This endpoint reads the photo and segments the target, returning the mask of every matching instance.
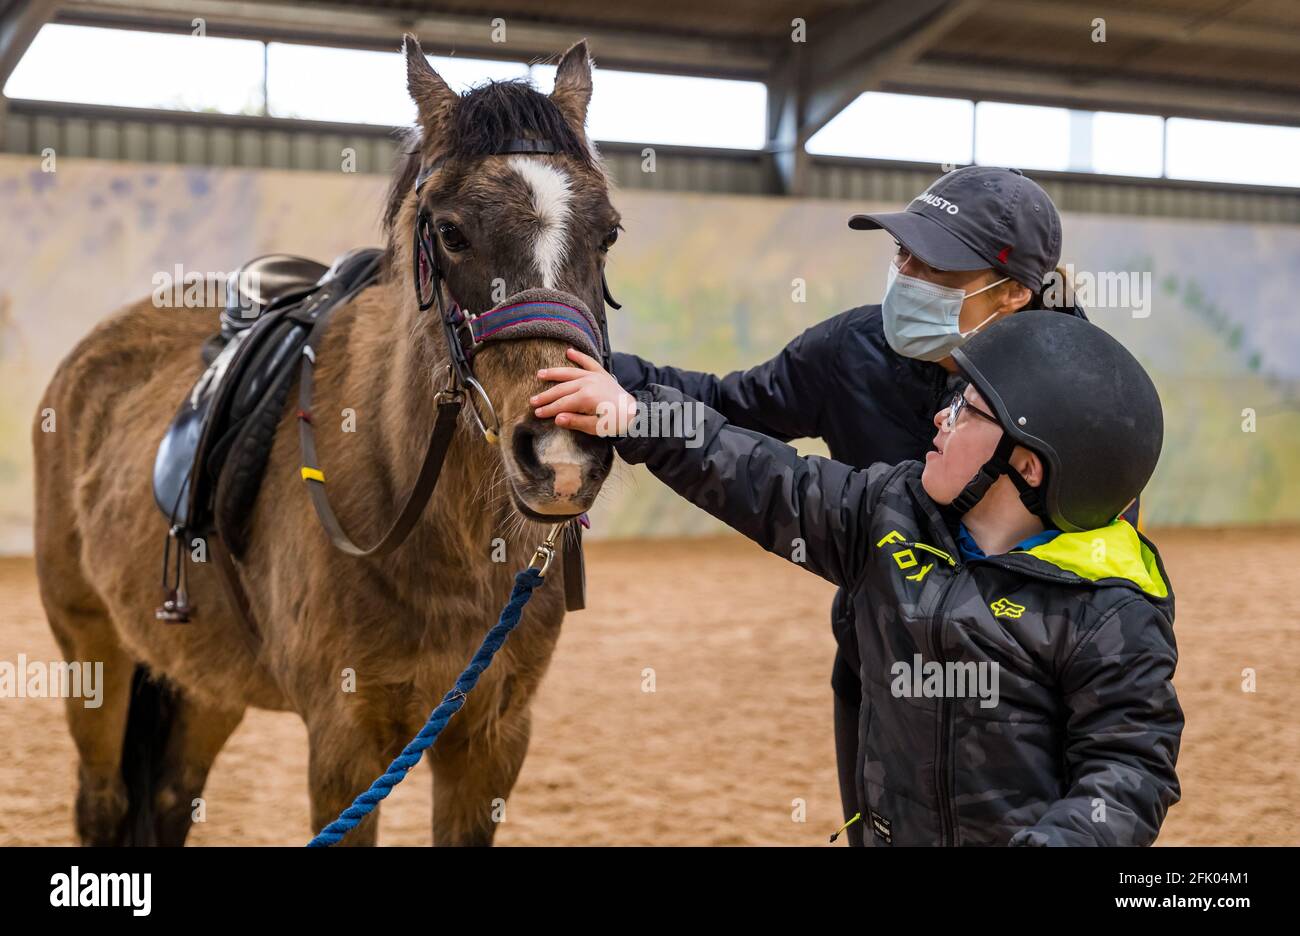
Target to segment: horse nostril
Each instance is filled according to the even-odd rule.
[[[537,443],[537,432],[527,424],[522,424],[515,429],[512,441],[514,458],[519,468],[527,475],[531,477],[537,477],[543,474],[544,470],[536,451]]]

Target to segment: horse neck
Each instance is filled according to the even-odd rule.
[[[408,303],[376,303],[365,316],[364,351],[355,363],[376,377],[373,407],[380,419],[379,441],[365,470],[392,479],[399,506],[419,474],[438,413],[437,390],[446,385],[446,348],[435,310],[421,313]],[[406,544],[382,561],[397,576],[429,577],[432,562],[444,567],[482,568],[488,560],[492,539],[508,527],[499,492],[493,490],[500,473],[500,454],[485,441],[466,411],[472,401],[466,400],[435,491]],[[402,289],[390,285],[388,292],[395,297],[403,295]]]

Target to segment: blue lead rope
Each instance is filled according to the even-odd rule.
[[[308,847],[327,847],[336,844],[377,806],[420,760],[423,753],[435,743],[440,733],[450,720],[465,704],[466,698],[507,638],[520,621],[523,609],[535,589],[544,582],[543,570],[530,566],[517,573],[512,593],[496,624],[488,633],[469,664],[429,717],[424,727],[389,766],[386,771],[339,816],[308,843]]]

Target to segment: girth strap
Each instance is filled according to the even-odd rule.
[[[261,633],[257,625],[251,602],[242,584],[236,565],[220,536],[215,534],[208,539],[208,551],[216,562],[225,597],[243,626],[242,631],[249,649],[254,657],[258,656],[261,643]]]

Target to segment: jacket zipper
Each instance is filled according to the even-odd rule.
[[[941,845],[955,842],[955,833],[953,829],[951,799],[948,781],[948,755],[951,713],[951,701],[945,694],[940,701],[939,735],[936,760],[936,788],[940,810],[941,830]],[[941,647],[943,614],[946,601],[953,587],[965,570],[956,565],[956,573],[945,585],[940,595],[931,621],[930,632],[933,656],[942,668],[946,663]]]
[[[951,702],[945,694],[940,701],[939,734],[936,761],[936,786],[941,826],[941,845],[951,842],[955,844],[955,830],[953,826],[951,796],[947,779],[949,755],[949,742],[951,715]],[[914,542],[904,544],[925,551],[943,558],[954,571],[954,575],[942,588],[929,627],[932,656],[942,666],[947,665],[941,649],[943,615],[947,598],[965,570],[952,555],[927,544]]]

